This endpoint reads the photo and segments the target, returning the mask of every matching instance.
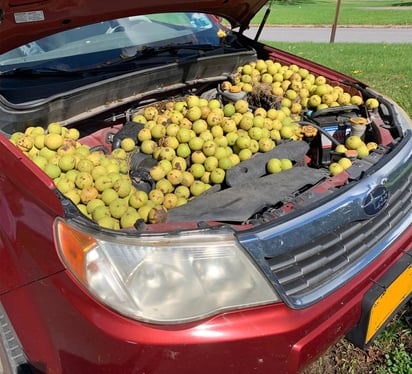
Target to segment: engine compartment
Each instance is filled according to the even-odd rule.
[[[130,83],[125,87],[119,86],[119,81],[106,83],[123,92],[123,99],[113,98],[101,105],[100,93],[93,98],[93,89],[70,97],[65,104],[65,119],[43,126],[27,126],[21,121],[22,128],[11,133],[10,139],[33,160],[41,155],[41,146],[27,148],[24,140],[34,135],[36,127],[43,129],[43,142],[50,133],[57,132],[64,138],[73,128],[78,134],[55,149],[46,162],[58,166],[63,155],[74,157],[74,164],[70,170],[60,168],[58,175],[49,173],[45,168],[45,162],[37,163],[54,181],[62,199],[69,199],[77,207],[73,210],[104,227],[114,229],[141,229],[147,224],[218,222],[247,227],[276,219],[334,193],[341,187],[357,180],[391,150],[393,138],[380,114],[380,104],[376,98],[365,96],[360,87],[331,80],[291,63],[269,59],[263,60],[250,53],[242,53],[241,58],[233,56],[223,70],[210,61],[190,66],[190,81],[180,82],[173,76],[165,83],[158,69],[146,73],[152,78],[158,74],[155,82],[145,79],[146,84],[130,95]],[[92,162],[92,169],[106,167],[106,183],[101,187],[94,176],[90,177],[91,194],[87,195],[76,181],[79,171],[78,164],[83,157]],[[94,99],[86,102],[90,108],[76,115],[68,115],[71,101],[87,96]],[[120,195],[114,186],[119,179],[128,184],[127,192]],[[112,159],[118,162],[110,183],[108,167]],[[118,200],[122,213],[110,213],[113,200]],[[101,198],[106,189],[115,190],[114,199]],[[77,148],[88,148],[84,155],[75,157]],[[132,194],[139,195],[142,201],[130,203]],[[95,214],[96,208],[101,206],[101,215]],[[53,118],[53,110],[48,112],[48,119]],[[208,74],[201,70],[206,67],[211,70]],[[357,127],[363,128],[361,133],[355,133]],[[213,62],[224,61],[217,57]],[[215,75],[218,70],[225,74]]]

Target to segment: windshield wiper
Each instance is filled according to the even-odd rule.
[[[127,62],[143,59],[147,59],[164,55],[164,57],[173,57],[177,58],[188,57],[198,57],[210,55],[211,53],[224,53],[226,48],[220,45],[202,44],[195,44],[191,43],[174,44],[170,44],[163,46],[155,47],[147,46],[140,49],[132,46],[124,49],[121,55],[121,59],[112,61],[111,64],[121,64]],[[184,51],[189,51],[189,56],[184,55]],[[190,51],[195,51],[195,54],[191,54]]]
[[[146,54],[151,55],[155,54],[155,55],[167,52],[172,53],[172,54],[182,50],[194,50],[200,52],[198,53],[213,51],[221,49],[224,49],[222,45],[201,44],[185,43],[180,44],[171,44],[159,47],[146,47],[141,50],[141,54],[146,55]]]
[[[142,67],[150,65],[153,66],[158,66],[170,62],[170,56],[167,60],[165,57],[153,56],[149,58],[150,62],[146,60],[137,63],[138,58],[121,58],[118,60],[104,62],[98,65],[84,67],[72,69],[67,69],[40,67],[26,67],[14,68],[0,73],[0,77],[9,78],[25,78],[48,77],[64,78],[69,77],[78,78],[82,78],[87,76],[129,71],[138,69],[140,64]]]
[[[26,77],[49,76],[78,76],[82,74],[82,70],[72,70],[59,68],[35,67],[21,67],[19,68],[14,68],[10,70],[4,72],[0,72],[0,76],[5,76]]]

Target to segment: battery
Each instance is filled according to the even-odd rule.
[[[347,137],[351,136],[351,125],[348,117],[340,118],[337,116],[330,115],[313,119],[312,120],[313,122],[319,130],[316,136],[310,144],[310,155],[313,166],[317,167],[328,166],[332,161],[332,157],[331,153],[337,144],[344,144]]]
[[[343,123],[335,124],[321,126],[322,130],[327,133],[332,137],[337,140],[337,143],[344,144],[347,137],[351,136],[351,125]],[[321,151],[321,158],[320,162],[325,165],[329,164],[331,161],[331,151],[335,146],[330,138],[329,138],[322,132],[320,136],[321,143],[320,141]]]

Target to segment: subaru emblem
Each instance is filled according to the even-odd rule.
[[[366,214],[371,216],[375,215],[381,211],[386,205],[389,199],[389,193],[387,189],[383,186],[379,185],[370,192],[365,198],[363,203],[363,207]]]

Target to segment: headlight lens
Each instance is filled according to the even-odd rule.
[[[239,308],[280,301],[273,289],[237,243],[230,231],[208,234],[197,232],[176,235],[131,237],[119,235],[115,236],[83,230],[80,226],[72,225],[58,218],[55,227],[56,243],[62,259],[68,268],[93,296],[111,308],[126,316],[153,323],[180,323],[203,318],[219,311]]]

